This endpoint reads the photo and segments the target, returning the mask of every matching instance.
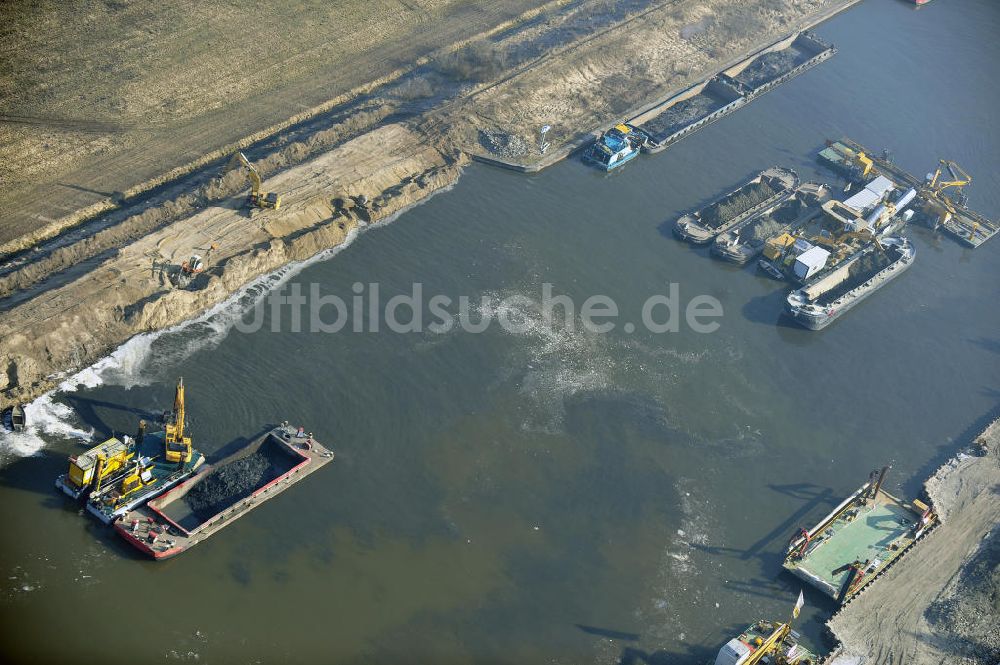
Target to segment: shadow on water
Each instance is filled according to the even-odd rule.
[[[682,651],[676,651],[664,649],[657,649],[651,652],[636,647],[628,646],[623,649],[619,661],[619,665],[702,665],[707,662],[713,662],[721,645],[715,646],[697,644],[688,646]],[[736,636],[747,626],[743,624],[734,624],[725,629],[723,634]]]
[[[802,329],[783,314],[787,292],[787,288],[778,288],[764,295],[754,297],[748,300],[741,310],[745,318],[751,322],[791,329],[800,330]],[[786,283],[774,282],[781,287],[788,287]]]
[[[88,398],[76,393],[72,393],[62,396],[66,401],[70,403],[77,415],[86,423],[99,432],[114,433],[119,432],[109,427],[97,413],[98,408],[113,410],[133,414],[151,425],[160,421],[161,413],[107,401]],[[135,431],[124,431],[125,434],[133,435]]]
[[[996,339],[981,337],[980,338],[968,340],[985,350],[986,350],[996,354],[1000,354],[1000,339]]]
[[[0,486],[51,496],[55,499],[61,499],[62,495],[56,495],[55,480],[59,475],[66,472],[67,461],[65,456],[44,449],[37,454],[21,458],[0,469]],[[55,507],[65,505],[61,501],[50,505],[46,500],[45,507]]]
[[[586,633],[611,639],[627,641],[635,641],[640,638],[640,634],[621,631],[613,629],[603,628],[579,624],[575,624],[577,628]]]
[[[914,482],[919,484],[921,488],[926,480],[944,464],[953,457],[961,450],[971,447],[976,438],[993,422],[1000,419],[1000,401],[996,406],[982,416],[975,420],[950,441],[945,441],[937,446],[934,456],[917,471],[912,477]],[[913,490],[914,493],[922,490]]]
[[[714,555],[723,555],[745,560],[753,558],[759,559],[767,568],[778,568],[784,555],[780,549],[772,545],[776,541],[782,546],[786,543],[783,538],[793,535],[793,530],[810,514],[820,506],[835,506],[840,499],[831,488],[823,487],[808,483],[797,483],[786,485],[767,485],[771,490],[806,501],[800,508],[769,532],[745,549],[703,545],[692,542],[691,547]]]

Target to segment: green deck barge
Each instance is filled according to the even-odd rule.
[[[858,592],[892,563],[928,530],[935,519],[929,507],[919,501],[908,503],[894,497],[881,489],[881,477],[876,481],[874,477],[838,506],[817,525],[810,530],[804,530],[790,542],[783,568],[836,600],[842,603]]]

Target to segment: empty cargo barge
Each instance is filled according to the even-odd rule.
[[[804,529],[791,540],[783,565],[784,569],[841,603],[847,601],[889,566],[937,521],[930,507],[916,500],[909,504],[881,490],[881,485],[888,467],[878,472],[873,472],[868,482],[840,504],[818,524],[809,530]]]
[[[159,497],[129,512],[114,523],[116,531],[139,551],[157,560],[173,557],[216,533],[261,504],[333,460],[333,453],[302,431],[284,425],[272,430],[214,464],[205,466],[198,474]]]

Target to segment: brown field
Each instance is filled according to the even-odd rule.
[[[305,0],[238,3],[219,0],[114,0],[18,2],[0,3],[0,195],[0,244],[141,183],[351,91],[407,70],[430,51],[462,42],[544,4],[547,0],[510,0],[486,3],[451,0]]]
[[[709,75],[792,32],[812,24],[858,0],[519,0],[501,3],[440,0],[255,3],[250,9],[224,2],[90,2],[0,5],[0,153],[0,404],[29,400],[50,388],[60,373],[87,366],[136,333],[157,329],[199,314],[258,276],[342,242],[358,218],[342,216],[339,201],[363,194],[374,204],[367,221],[378,221],[455,181],[469,154],[483,153],[481,130],[530,140],[540,124],[550,123],[555,148]],[[282,209],[249,216],[242,203],[247,187],[243,172],[219,173],[228,154],[247,145],[270,190],[284,194]],[[175,271],[182,260],[215,243],[211,270],[187,289],[176,288],[156,274],[155,265],[166,263]]]

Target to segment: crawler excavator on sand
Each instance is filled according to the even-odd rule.
[[[240,151],[233,155],[226,168],[226,172],[240,166],[246,169],[247,175],[251,182],[251,190],[247,200],[251,210],[258,209],[268,209],[279,210],[281,203],[281,196],[273,192],[265,192],[261,191],[262,179],[259,172],[242,151]]]

